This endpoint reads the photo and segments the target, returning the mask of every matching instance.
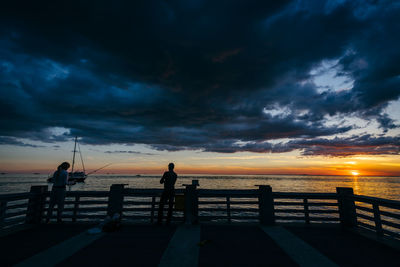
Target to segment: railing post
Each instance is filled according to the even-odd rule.
[[[44,211],[44,209],[46,198],[46,194],[48,191],[48,187],[47,185],[45,186],[31,186],[30,193],[34,194],[29,198],[27,213],[26,219],[26,223],[31,224],[37,224],[41,223]]]
[[[0,228],[1,230],[4,226],[4,221],[6,213],[7,205],[7,201],[1,201],[0,204]]]
[[[75,200],[73,214],[72,221],[75,222],[76,222],[77,212],[78,214],[79,204],[80,198],[79,196],[75,196]]]
[[[383,234],[381,219],[380,214],[379,207],[380,206],[376,203],[373,204],[373,209],[375,225],[376,232],[378,236],[382,236]]]
[[[273,202],[272,190],[271,186],[267,185],[260,185],[259,188],[259,211],[260,223],[264,225],[274,225],[275,223],[274,203]]]
[[[308,199],[304,198],[303,200],[304,206],[305,218],[305,222],[306,224],[310,224],[309,211]]]
[[[339,215],[341,224],[343,227],[352,228],[357,226],[357,218],[356,213],[355,202],[353,198],[353,188],[347,187],[338,187],[336,188],[338,199]]]
[[[196,188],[196,185],[192,184],[193,185],[186,185],[185,192],[185,202],[184,213],[185,223],[188,224],[194,224],[198,223],[198,196]]]
[[[123,206],[124,194],[124,184],[113,184],[112,186],[111,184],[108,200],[107,215],[111,217],[116,213],[117,213],[122,217]]]

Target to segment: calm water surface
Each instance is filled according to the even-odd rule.
[[[182,184],[190,184],[192,179],[198,179],[200,184],[200,188],[215,189],[256,189],[255,185],[271,185],[273,190],[283,192],[335,192],[337,187],[352,187],[355,193],[365,195],[378,197],[395,200],[400,200],[400,177],[379,177],[347,176],[304,176],[300,175],[296,176],[292,175],[248,175],[242,176],[228,175],[224,176],[200,175],[182,175],[178,177],[177,188],[183,188]],[[144,175],[137,177],[134,175],[94,175],[87,177],[86,182],[71,186],[69,190],[109,190],[110,184],[126,184],[131,188],[163,188],[159,181],[161,176],[157,175]],[[46,185],[47,175],[19,174],[4,174],[0,176],[0,194],[23,192],[28,192],[31,185]]]

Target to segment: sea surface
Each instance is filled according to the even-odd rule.
[[[177,188],[183,188],[185,184],[191,184],[191,180],[195,179],[199,180],[200,188],[209,189],[255,189],[257,185],[270,185],[275,192],[336,192],[336,187],[352,187],[355,194],[371,196],[395,200],[400,200],[400,177],[379,177],[357,176],[319,176],[297,175],[178,175],[178,179],[176,185]],[[163,188],[159,182],[161,175],[134,175],[100,174],[89,176],[84,183],[79,183],[67,189],[73,191],[108,190],[112,184],[126,184],[126,187],[133,188]],[[0,177],[0,194],[23,192],[29,192],[31,185],[51,185],[46,182],[47,174],[2,174]]]
[[[303,192],[310,193],[314,192],[329,193],[336,193],[336,187],[352,187],[355,194],[377,197],[400,201],[400,177],[377,177],[355,176],[318,176],[296,175],[179,175],[175,188],[184,188],[184,184],[191,184],[194,179],[199,180],[200,188],[205,189],[256,189],[258,185],[271,185],[273,192]],[[84,183],[80,183],[68,187],[67,190],[74,191],[108,191],[112,184],[125,184],[129,188],[163,188],[159,181],[162,175],[126,175],[114,174],[110,175],[102,174],[89,176]],[[9,193],[28,192],[32,185],[48,185],[51,190],[51,184],[47,183],[47,174],[2,174],[0,177],[0,195]],[[255,215],[251,208],[256,209],[256,205],[241,203],[243,204],[236,204],[235,208],[243,209],[240,211],[233,211],[231,215],[248,216],[253,216]],[[225,211],[219,212],[200,210],[199,213],[202,216],[212,216],[219,215],[226,216]],[[128,211],[123,214],[127,216],[132,215],[149,215],[144,211]],[[390,223],[400,224],[399,220],[391,217],[383,216],[381,217]],[[384,229],[400,234],[400,229],[384,225]],[[205,208],[226,208],[225,204],[216,204],[214,205],[209,205]],[[391,212],[400,215],[400,211],[381,207],[383,211]],[[362,218],[356,220],[373,226],[373,222]],[[357,209],[357,212],[371,217],[373,215]],[[322,214],[326,217],[337,217],[337,214]],[[316,206],[309,209],[329,209],[329,207],[320,207]],[[372,208],[369,204],[361,203],[357,203],[361,206]],[[279,217],[279,207],[274,211]],[[149,201],[148,197],[138,200]],[[208,201],[219,200],[211,198]],[[226,222],[226,218],[221,220]],[[304,212],[300,209],[300,213]],[[297,216],[300,214],[293,214]]]

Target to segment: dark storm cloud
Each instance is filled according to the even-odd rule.
[[[386,132],[390,129],[394,129],[399,127],[399,125],[395,124],[394,120],[390,119],[387,113],[384,114],[378,117],[377,121],[379,122],[380,126],[380,127],[384,129],[384,132]]]
[[[302,154],[305,155],[318,155],[342,157],[357,155],[372,155],[389,154],[396,155],[400,154],[400,137],[374,137],[368,134],[366,135],[349,137],[340,139],[336,138],[331,140],[325,139],[319,139],[289,142],[288,147],[303,149]]]
[[[44,147],[46,146],[32,144],[26,143],[23,142],[18,140],[15,138],[3,136],[0,136],[0,145],[13,145],[25,147],[29,147],[36,148]]]
[[[155,155],[157,154],[151,153],[145,153],[138,151],[133,151],[127,150],[129,151],[118,150],[120,151],[106,151],[103,153],[114,154],[131,154],[148,155]]]
[[[0,87],[1,135],[50,142],[62,141],[74,135],[82,136],[82,141],[90,144],[133,143],[146,144],[156,149],[173,151],[187,149],[230,153],[240,151],[267,152],[284,152],[299,148],[306,155],[324,155],[323,146],[309,145],[310,138],[320,138],[346,133],[356,126],[347,126],[340,121],[329,124],[328,117],[355,117],[377,121],[384,132],[399,127],[384,111],[389,102],[398,99],[400,94],[400,71],[396,64],[400,61],[399,5],[390,1],[367,3],[363,1],[261,1],[232,2],[208,1],[145,1],[141,2],[77,1],[11,1],[0,10]],[[321,92],[312,79],[311,71],[323,62],[337,60],[336,75],[353,80],[354,87],[350,90],[326,90]],[[272,145],[267,141],[282,138],[294,139],[286,145]],[[376,153],[391,154],[396,150],[383,148],[375,144]],[[60,127],[70,130],[61,134],[54,134],[53,127]],[[370,136],[371,144],[378,137]],[[359,143],[360,149],[364,151],[364,143]]]
[[[295,150],[300,150],[302,155],[307,156],[316,156],[318,155],[336,157],[344,157],[358,155],[379,155],[383,154],[396,155],[400,153],[400,137],[376,137],[366,134],[359,136],[353,136],[345,138],[337,138],[331,139],[321,138],[297,140],[293,140],[285,143],[283,142],[275,144],[268,142],[255,142],[243,144],[239,144],[236,142],[226,140],[206,146],[203,151],[227,153],[242,152],[275,153],[289,152]],[[169,147],[161,146],[156,147],[161,150],[169,150]]]

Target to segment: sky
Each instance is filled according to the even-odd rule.
[[[22,1],[16,0],[1,4],[0,15],[0,172],[51,172],[61,161],[72,161],[73,137],[78,136],[86,169],[93,170],[112,162],[103,172],[118,173],[160,173],[170,161],[175,163],[178,173],[256,174],[385,175],[400,176],[400,43],[400,3],[396,1],[201,1],[197,0],[173,1]]]

